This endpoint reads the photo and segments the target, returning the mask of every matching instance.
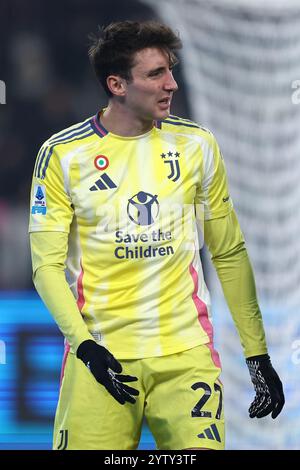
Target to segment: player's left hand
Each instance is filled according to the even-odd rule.
[[[271,413],[272,418],[275,419],[281,411],[285,402],[282,383],[278,375],[272,366],[268,353],[263,355],[255,356],[247,358],[246,361],[250,374],[252,383],[253,383],[256,395],[249,408],[249,414],[250,418],[255,418],[253,417],[261,418],[266,416]]]

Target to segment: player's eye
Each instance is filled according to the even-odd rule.
[[[156,70],[150,73],[149,75],[152,76],[158,76],[163,74],[164,70],[163,69],[159,69],[157,70]]]

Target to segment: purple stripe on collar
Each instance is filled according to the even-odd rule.
[[[99,113],[97,113],[91,120],[91,124],[95,132],[102,138],[109,133],[108,132],[105,128],[104,128],[100,122],[99,117]]]

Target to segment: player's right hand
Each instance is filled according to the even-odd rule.
[[[122,405],[128,402],[134,404],[136,401],[132,395],[136,396],[139,395],[139,391],[125,384],[124,382],[138,381],[137,377],[126,375],[119,375],[122,370],[122,366],[107,349],[99,345],[94,340],[86,340],[80,344],[77,350],[77,357],[82,360],[89,369],[99,383],[103,385],[110,394]]]

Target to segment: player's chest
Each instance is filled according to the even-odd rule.
[[[146,213],[150,206],[193,204],[197,185],[201,176],[195,154],[185,147],[168,142],[122,142],[112,145],[108,143],[74,159],[69,172],[69,180],[70,193],[75,210],[78,215],[90,214],[95,213],[102,206],[114,208],[123,206],[130,209],[131,205]]]

